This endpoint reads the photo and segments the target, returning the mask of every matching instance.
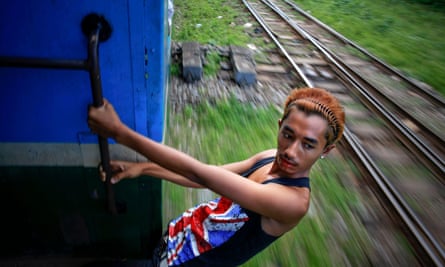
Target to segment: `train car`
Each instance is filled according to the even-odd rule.
[[[0,139],[0,257],[2,261],[45,258],[142,259],[149,257],[161,234],[162,226],[160,180],[149,177],[123,181],[116,185],[100,182],[97,165],[110,159],[145,160],[140,155],[110,140],[104,140],[91,133],[87,124],[87,109],[89,104],[98,105],[102,96],[112,102],[122,119],[129,127],[159,142],[163,141],[165,122],[170,43],[167,0],[134,0],[116,1],[16,0],[3,2],[0,11],[0,120],[1,124]]]

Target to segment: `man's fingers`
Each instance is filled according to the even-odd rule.
[[[115,174],[117,175],[112,176],[111,181],[112,184],[115,184],[119,182],[123,177],[123,176],[119,174]]]
[[[98,169],[99,171],[99,175],[102,182],[103,180],[103,183],[106,179],[106,174],[101,163],[99,163]]]
[[[112,174],[113,173],[123,171],[123,167],[121,165],[114,163],[116,162],[110,161],[110,166]],[[100,163],[99,166],[99,173],[101,180],[101,181],[105,182],[106,180],[106,175],[107,175],[103,167],[102,163]]]
[[[110,166],[112,174],[111,179],[111,183],[114,184],[127,177],[128,173],[126,173],[127,170],[129,166],[128,166],[126,162],[120,161],[110,161]],[[101,180],[101,181],[105,182],[106,180],[106,173],[103,168],[102,164],[99,164],[99,172]]]

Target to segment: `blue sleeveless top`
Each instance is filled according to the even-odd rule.
[[[261,251],[278,238],[265,233],[261,227],[261,215],[257,213],[243,208],[226,197],[221,197],[190,209],[176,219],[172,220],[169,225],[167,247],[167,260],[168,266],[200,266],[224,267],[240,265]],[[263,184],[276,183],[288,186],[306,187],[310,189],[309,178],[305,177],[297,179],[281,177],[265,181]],[[261,167],[273,161],[274,157],[259,160],[242,176],[247,177]]]

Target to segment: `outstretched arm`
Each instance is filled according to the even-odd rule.
[[[128,179],[135,178],[145,175],[163,179],[171,182],[185,187],[198,188],[203,188],[201,185],[197,184],[182,176],[172,172],[162,167],[155,163],[151,162],[139,162],[117,161],[111,161],[110,164],[113,174],[111,178],[111,183],[115,184],[119,182],[124,179]],[[100,167],[100,174],[102,181],[105,181],[105,173]]]
[[[221,195],[228,197],[242,206],[265,216],[287,224],[298,221],[304,214],[307,206],[302,202],[307,202],[307,199],[302,199],[300,194],[296,194],[294,189],[274,184],[268,185],[263,185],[243,178],[229,170],[216,166],[205,164],[179,151],[167,146],[158,143],[132,130],[122,123],[111,104],[104,100],[104,105],[99,108],[95,108],[91,107],[89,113],[89,124],[91,129],[102,136],[114,138],[117,142],[129,147],[145,156],[150,160],[170,171],[185,177],[191,181],[209,189]],[[289,203],[297,203],[293,205],[289,205]]]
[[[153,162],[137,162],[119,161],[111,161],[110,163],[113,174],[111,181],[114,184],[119,182],[121,179],[134,178],[144,175],[160,178],[182,186],[194,188],[203,188],[203,186],[191,181],[187,178],[162,167]],[[240,174],[245,172],[256,162],[266,157],[274,156],[275,152],[275,149],[271,150],[267,150],[259,153],[243,161],[235,162],[220,166],[220,167],[235,173]],[[101,179],[105,182],[105,173],[101,170]]]

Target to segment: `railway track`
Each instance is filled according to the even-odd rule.
[[[366,90],[359,94],[365,96],[370,95],[372,96],[363,98],[365,102],[372,97],[378,100],[368,106],[380,106],[374,111],[380,113],[390,123],[396,125],[398,130],[404,133],[410,140],[404,141],[404,145],[416,144],[410,149],[418,149],[429,158],[425,161],[443,183],[445,138],[445,100],[433,91],[417,83],[375,57],[365,50],[337,33],[325,25],[311,17],[292,2],[286,0],[274,8],[312,43],[316,43],[317,46],[334,65],[344,73],[359,87]],[[295,10],[300,17],[286,15],[295,14]]]
[[[443,266],[445,262],[444,244],[445,238],[442,223],[445,219],[443,208],[445,203],[444,186],[444,153],[445,107],[444,100],[428,88],[412,80],[373,56],[369,53],[316,20],[287,0],[249,1],[244,0],[244,4],[261,25],[271,40],[273,40],[287,61],[290,72],[294,72],[299,79],[296,83],[300,86],[322,87],[330,91],[340,99],[346,110],[347,120],[345,135],[342,145],[344,149],[362,170],[362,175],[388,211],[389,214],[402,229],[410,242],[420,264],[427,266]]]

